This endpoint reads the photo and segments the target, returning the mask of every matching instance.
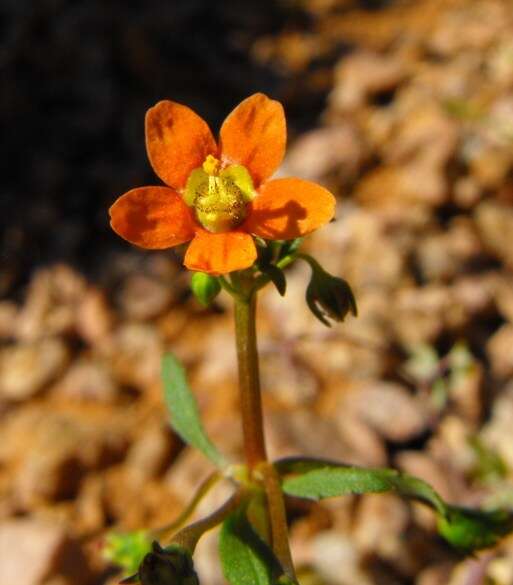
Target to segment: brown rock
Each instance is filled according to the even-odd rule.
[[[75,320],[76,308],[85,291],[85,281],[81,276],[65,265],[57,265],[51,268],[38,271],[31,282],[25,303],[19,312],[18,327],[18,335],[21,339],[31,341],[50,335],[68,332],[73,329]]]
[[[18,401],[25,400],[33,396],[42,390],[62,372],[68,361],[68,351],[62,340],[55,338],[48,338],[40,341],[13,346],[8,346],[0,351],[0,398]]]
[[[513,233],[513,207],[499,204],[489,201],[480,204],[475,211],[475,220],[481,238],[486,248],[510,267],[513,267],[513,248],[511,245],[511,233]]]
[[[407,71],[404,63],[394,57],[381,55],[369,52],[359,52],[341,60],[335,71],[336,80],[334,88],[329,98],[331,107],[335,110],[352,110],[364,104],[368,98],[378,93],[393,90],[406,76]]]
[[[507,378],[513,375],[513,324],[505,324],[496,331],[488,340],[486,347],[493,371],[499,378]]]
[[[496,190],[500,188],[504,183],[512,166],[512,157],[510,152],[504,149],[483,144],[481,149],[472,156],[470,163],[472,175],[483,189]]]
[[[266,431],[270,451],[277,457],[283,457],[301,454],[308,456],[321,456],[329,459],[342,461],[357,464],[363,464],[361,457],[338,433],[335,421],[323,419],[308,411],[299,411],[294,414],[290,413],[286,414],[268,413],[267,418],[268,423]]]
[[[496,279],[494,273],[488,274],[481,274],[462,276],[455,281],[452,287],[455,303],[463,307],[464,311],[468,316],[473,317],[480,316],[484,314],[491,314],[494,310],[494,295],[496,288]]]
[[[282,403],[292,407],[311,404],[319,392],[320,381],[310,367],[293,352],[278,351],[282,348],[275,348],[266,353],[262,352],[261,367],[261,377],[262,387],[268,392],[277,397]]]
[[[0,340],[13,338],[16,333],[16,323],[18,311],[18,308],[16,304],[10,301],[0,301]]]
[[[171,488],[160,481],[148,480],[144,482],[133,482],[133,477],[122,467],[115,467],[108,470],[106,474],[106,484],[104,501],[106,516],[114,520],[119,526],[121,530],[146,530],[161,527],[168,524],[176,519],[182,510],[183,506],[182,494]],[[188,493],[184,499],[188,499]]]
[[[478,257],[481,252],[481,245],[473,226],[469,220],[463,217],[458,217],[453,220],[448,230],[442,233],[438,233],[428,236],[419,243],[417,255],[420,268],[425,278],[430,281],[447,281],[465,270],[465,265]]]
[[[453,568],[452,564],[448,563],[444,563],[442,564],[432,565],[422,570],[419,574],[415,582],[416,585],[446,585],[449,581]]]
[[[125,464],[133,476],[133,481],[143,481],[157,477],[163,472],[170,460],[173,447],[173,440],[170,431],[166,428],[160,427],[150,428],[135,441],[131,446],[128,452]]]
[[[453,187],[453,192],[454,202],[460,207],[464,209],[471,209],[478,204],[482,196],[482,190],[480,185],[476,179],[470,176],[465,176],[456,180],[456,181]]]
[[[350,415],[359,417],[386,439],[399,442],[408,440],[420,434],[428,427],[428,413],[421,402],[404,388],[397,384],[376,381],[364,383],[356,387],[342,399],[339,409],[339,417],[344,418]]]
[[[495,300],[500,313],[507,320],[511,323],[513,323],[513,278],[502,274],[501,277],[495,280]]]
[[[111,360],[114,373],[120,383],[139,388],[145,388],[159,379],[163,349],[161,336],[154,326],[143,324],[130,323],[121,326],[113,335],[102,349],[106,358]]]
[[[102,476],[90,474],[85,477],[78,494],[74,502],[73,510],[74,514],[74,527],[76,535],[97,535],[104,527],[108,521],[105,500],[106,482]]]
[[[410,520],[410,514],[407,503],[393,494],[367,494],[361,500],[358,506],[355,519],[354,538],[359,551],[362,556],[375,554],[391,563],[399,564],[405,573],[406,569],[410,574],[415,572],[415,561],[411,558],[405,540],[405,533]]]
[[[64,376],[54,388],[54,392],[61,396],[72,400],[111,403],[119,397],[119,389],[113,379],[112,374],[107,365],[101,361],[86,357],[78,360],[73,363]]]
[[[349,179],[355,177],[363,158],[363,147],[355,128],[352,124],[346,123],[331,127],[322,128],[308,132],[295,141],[286,158],[283,171],[284,175],[297,176],[311,180],[320,180],[330,173],[335,172],[343,179]]]
[[[463,3],[441,13],[437,24],[429,40],[430,49],[444,56],[452,56],[461,51],[483,50],[492,43],[508,23],[506,6],[498,2],[480,2],[476,5]]]
[[[0,445],[0,460],[11,472],[9,477],[11,487],[22,510],[44,503],[74,496],[80,488],[80,484],[85,473],[120,460],[126,452],[130,436],[130,429],[134,419],[127,414],[116,415],[110,409],[97,407],[93,410],[88,410],[82,405],[75,410],[61,409],[53,405],[45,406],[39,404],[12,412],[4,421],[3,434],[5,440]]]
[[[142,274],[137,274],[129,277],[124,283],[118,297],[121,308],[127,317],[134,320],[148,320],[156,317],[162,314],[170,304],[174,297],[174,290],[159,279]]]
[[[403,451],[397,456],[396,461],[398,467],[408,473],[414,475],[427,482],[438,491],[443,498],[449,501],[453,500],[455,495],[446,469],[444,469],[432,458],[428,455],[424,453],[412,451]]]
[[[385,155],[385,160],[390,163],[395,164],[407,163],[416,160],[422,160],[424,165],[439,168],[447,162],[455,151],[458,137],[457,126],[440,108],[429,106],[423,106],[409,112],[401,121],[401,125],[396,131]]]
[[[103,292],[93,287],[89,287],[77,307],[75,324],[78,335],[88,343],[93,345],[103,342],[112,330],[114,318]]]
[[[509,382],[494,402],[490,420],[484,427],[482,431],[481,436],[487,445],[496,451],[504,460],[509,469],[513,469],[513,383]]]
[[[68,536],[64,528],[56,524],[35,520],[22,519],[6,521],[0,524],[0,583],[22,585],[42,585],[54,579],[60,579],[59,583],[66,585],[85,585],[90,582],[92,576],[86,560],[77,543]]]
[[[426,159],[420,158],[405,165],[397,165],[381,166],[374,169],[362,178],[358,185],[356,193],[359,201],[365,206],[387,211],[397,209],[414,208],[419,205],[437,206],[445,202],[449,194],[447,182],[443,170],[438,165],[434,165]]]
[[[319,533],[312,539],[311,548],[312,564],[317,570],[327,581],[336,585],[372,585],[373,579],[365,573],[361,566],[361,561],[355,545],[348,537],[334,530],[330,530]]]
[[[421,288],[411,287],[406,287],[399,289],[394,306],[394,319],[391,324],[400,342],[406,346],[422,343],[432,343],[445,328],[456,329],[461,328],[468,318],[465,308],[458,304],[452,291],[449,287],[435,284],[430,284]]]
[[[357,417],[349,416],[346,417],[338,416],[336,420],[342,443],[347,444],[348,451],[352,453],[352,461],[361,465],[374,467],[385,466],[388,462],[387,452],[381,436],[371,425]]]

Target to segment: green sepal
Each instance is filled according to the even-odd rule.
[[[281,296],[284,296],[286,292],[286,278],[284,272],[280,268],[273,264],[269,264],[269,265],[262,269],[262,272],[267,275]]]
[[[303,241],[303,237],[299,237],[292,240],[285,240],[279,242],[282,244],[280,252],[280,259],[284,257],[292,254],[298,251]]]
[[[246,516],[244,505],[225,519],[220,533],[219,550],[223,573],[230,585],[273,585],[278,577],[283,573],[279,564],[270,548],[258,535],[252,527]]]
[[[201,272],[194,272],[191,279],[191,289],[195,297],[202,306],[207,307],[210,305],[221,291],[221,285],[218,278],[214,276]]]
[[[199,585],[199,580],[194,568],[192,557],[189,551],[179,545],[173,544],[163,548],[155,540],[152,544],[152,550],[144,558],[139,566],[138,575],[141,585]]]
[[[227,466],[227,461],[210,440],[205,431],[200,418],[196,401],[188,385],[184,368],[178,360],[171,353],[164,355],[162,362],[162,375],[165,403],[170,414],[171,424],[176,433],[187,443],[200,451],[218,467],[223,468]]]
[[[257,249],[257,265],[259,269],[263,272],[271,263],[273,259],[273,250],[268,242],[258,237],[254,237]]]

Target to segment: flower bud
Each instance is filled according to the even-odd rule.
[[[152,547],[152,551],[145,556],[139,568],[138,575],[141,585],[199,585],[199,580],[193,566],[191,554],[185,549],[175,544],[162,548],[157,542],[153,542]]]
[[[346,316],[349,312],[356,316],[357,314],[357,308],[355,299],[349,284],[341,278],[332,275],[323,270],[319,264],[312,258],[305,255],[304,258],[310,265],[312,269],[312,274],[311,279],[306,291],[306,300],[309,307],[313,314],[326,326],[331,326],[329,319],[336,321],[343,321]]]
[[[217,277],[201,272],[195,272],[192,277],[191,282],[191,290],[196,298],[204,307],[208,307],[219,293],[221,289],[221,286]]]

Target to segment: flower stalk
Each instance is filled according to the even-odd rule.
[[[260,463],[267,460],[263,423],[263,416],[261,395],[256,333],[256,295],[250,293],[246,295],[240,294],[234,297],[235,305],[235,323],[240,395],[240,403],[244,441],[245,458],[250,472]]]
[[[241,294],[234,296],[235,309],[236,340],[239,374],[240,401],[246,461],[250,474],[262,479],[266,495],[272,548],[286,575],[295,581],[295,573],[290,550],[284,498],[278,476],[272,464],[268,462],[267,458],[263,425],[263,416],[256,332],[256,290],[252,285],[247,295]],[[254,281],[248,284],[253,285]]]
[[[239,490],[232,495],[222,506],[206,517],[199,520],[185,527],[175,534],[172,540],[172,544],[178,545],[193,554],[197,543],[204,533],[214,528],[223,522],[225,518],[239,507],[242,497],[242,492]]]

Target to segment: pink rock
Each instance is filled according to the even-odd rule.
[[[91,573],[84,556],[77,543],[70,538],[62,526],[38,520],[24,519],[20,520],[10,520],[0,524],[0,583],[7,585],[41,585],[54,578],[61,578],[57,582],[69,585],[86,585],[91,580]]]

